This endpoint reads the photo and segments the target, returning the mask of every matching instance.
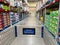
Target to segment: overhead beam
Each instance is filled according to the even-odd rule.
[[[39,0],[28,0],[28,2],[37,2],[41,0]]]

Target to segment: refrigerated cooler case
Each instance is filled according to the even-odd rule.
[[[46,14],[45,17],[45,25],[48,29],[48,31],[50,31],[55,37],[57,35],[58,29],[58,10],[56,11],[51,11],[50,14]]]
[[[44,29],[46,29],[44,30],[44,41],[45,41],[46,45],[60,45],[59,43],[59,33],[58,32],[59,32],[59,1],[58,0],[54,0],[53,2],[49,3],[49,4],[45,5],[44,9],[45,9],[45,21],[44,21],[44,26],[45,28]],[[49,40],[47,41],[47,40]],[[55,1],[55,2],[54,2]],[[57,43],[58,42],[58,43]]]

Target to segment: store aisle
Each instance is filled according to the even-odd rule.
[[[33,15],[31,14],[30,16],[19,23],[18,25],[23,25],[32,26],[36,25],[34,26],[38,25],[39,26],[41,24],[38,19],[36,19],[35,15]]]
[[[44,40],[41,38],[41,32],[40,32],[41,31],[40,28],[39,29],[38,28],[36,33],[37,35],[24,35],[22,36],[21,35],[17,37],[11,45],[45,45]],[[20,23],[20,25],[24,26],[24,27],[36,27],[37,28],[36,26],[38,26],[38,25],[41,26],[37,20],[36,18],[35,15],[30,15],[31,16]],[[18,33],[21,33],[18,31]],[[19,30],[21,30],[19,29]],[[38,35],[38,36],[37,36]]]
[[[45,45],[43,39],[38,37],[30,36],[24,36],[20,37],[17,37],[13,43],[10,45]]]

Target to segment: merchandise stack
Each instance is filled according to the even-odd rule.
[[[15,24],[16,21],[15,14],[14,12],[10,12],[10,23],[11,25]]]
[[[58,11],[54,11],[50,12],[50,30],[55,36],[56,34],[58,31],[57,32],[58,28]]]
[[[9,2],[8,2],[5,0],[0,0],[0,29],[1,31],[10,26],[10,17],[9,13],[10,9],[9,4],[10,6]]]
[[[48,29],[53,35],[57,35],[57,32],[58,28],[57,30],[58,26],[58,11],[51,11],[50,14],[45,16],[45,25]]]
[[[3,17],[2,13],[0,13],[0,30],[2,30],[4,28]]]
[[[19,22],[19,14],[17,13],[15,13],[16,22]]]

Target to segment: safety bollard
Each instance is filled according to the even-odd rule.
[[[15,37],[17,37],[17,26],[15,26]]]
[[[43,39],[44,35],[44,26],[42,26],[41,29],[41,36]]]

